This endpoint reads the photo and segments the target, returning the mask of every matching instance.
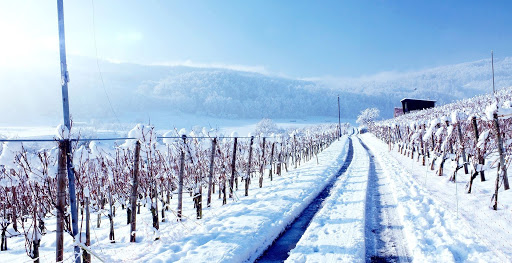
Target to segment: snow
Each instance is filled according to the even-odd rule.
[[[438,137],[441,135],[444,130],[444,127],[442,126],[436,131],[435,136]]]
[[[489,179],[485,182],[476,182],[474,187],[479,188],[469,195],[465,194],[464,187],[469,177],[459,173],[457,183],[448,183],[446,177],[434,176],[435,172],[430,171],[419,163],[396,153],[396,149],[389,151],[387,145],[377,139],[372,135],[362,135],[363,139],[373,152],[393,185],[395,198],[398,202],[398,210],[404,226],[403,231],[413,258],[415,262],[509,262],[512,258],[512,245],[507,240],[511,237],[505,226],[511,225],[511,212],[506,209],[511,199],[510,193],[500,193],[501,202],[502,206],[498,212],[492,211],[489,206],[489,191],[484,189],[492,189],[493,179]]]
[[[512,118],[512,101],[505,101],[502,105],[498,106],[497,102],[490,105],[488,105],[485,109],[485,115],[488,120],[493,120],[494,116],[494,113],[498,115],[500,119],[505,119]]]
[[[213,195],[212,207],[203,209],[203,219],[196,219],[191,197],[184,196],[184,218],[180,223],[175,220],[176,197],[171,200],[171,211],[166,212],[166,222],[161,222],[159,231],[154,231],[148,206],[141,208],[141,214],[137,216],[137,243],[129,243],[130,226],[126,224],[125,211],[117,204],[117,215],[114,219],[116,243],[111,244],[108,237],[109,227],[106,215],[101,215],[102,225],[98,228],[92,223],[92,243],[89,249],[98,257],[107,262],[240,262],[253,261],[259,257],[273,241],[301,212],[324,187],[340,168],[347,154],[347,137],[342,137],[319,155],[319,165],[314,159],[280,176],[275,176],[272,182],[265,176],[262,189],[252,184],[247,197],[242,196],[243,188],[237,191],[234,199],[230,199],[223,207],[217,197],[218,193]],[[360,135],[364,143],[369,147],[380,167],[378,177],[386,183],[386,197],[395,207],[395,214],[392,218],[394,226],[399,225],[404,238],[400,245],[405,246],[411,260],[415,262],[510,262],[512,258],[509,227],[512,223],[512,193],[500,190],[499,211],[493,211],[488,207],[496,173],[495,168],[486,167],[487,182],[475,181],[472,194],[465,194],[464,187],[470,177],[459,171],[456,183],[448,182],[447,177],[435,176],[435,172],[408,157],[404,157],[370,134]],[[338,179],[331,192],[290,255],[287,262],[361,262],[365,260],[368,243],[367,222],[367,197],[369,184],[370,162],[369,155],[355,137],[351,137],[354,144],[354,159],[345,174]],[[41,237],[41,260],[45,262],[55,260],[55,219],[46,219],[47,234]],[[1,252],[2,262],[18,262],[27,261],[23,236],[9,237],[8,252]],[[66,262],[72,259],[73,241],[67,234],[64,240]],[[455,163],[448,159],[444,173],[449,174]],[[98,211],[92,211],[91,217],[96,218]],[[6,179],[2,178],[2,184],[11,184]],[[84,195],[88,195],[89,189],[84,189]],[[15,233],[11,225],[8,232]],[[161,238],[156,242],[155,233]],[[87,149],[81,148],[81,152],[86,153]]]
[[[205,216],[197,227],[189,225],[185,226],[195,234],[181,239],[176,239],[177,231],[183,232],[183,228],[174,229],[171,233],[162,234],[162,243],[157,245],[156,250],[163,253],[143,255],[136,260],[158,262],[170,261],[183,262],[204,262],[206,258],[210,262],[240,262],[249,259],[253,261],[304,208],[336,172],[344,160],[346,137],[342,141],[336,142],[328,149],[319,156],[320,165],[316,165],[316,161],[311,161],[295,170],[276,178],[269,186],[258,189],[252,189],[248,197],[240,197],[239,201],[223,207],[207,210],[203,212]]]
[[[22,152],[23,152],[23,147],[21,142],[4,142],[3,144],[2,151],[0,155],[0,163],[4,165],[6,169],[14,168],[16,167],[15,162],[16,155]]]
[[[391,185],[391,179],[383,171],[379,163],[375,158],[373,152],[368,151],[371,156],[370,161],[370,167],[368,175],[368,180],[365,219],[366,225],[365,230],[366,238],[365,242],[366,250],[366,261],[379,262],[383,261],[406,262],[410,262],[412,259],[402,230],[403,226],[398,214],[397,201],[394,195],[395,190]]]
[[[65,139],[69,139],[70,137],[70,131],[65,125],[61,124],[60,124],[56,127],[55,131],[55,135],[57,139],[61,140]]]
[[[487,139],[488,139],[490,132],[490,130],[486,130],[479,136],[477,146],[479,148],[483,148]]]
[[[486,116],[488,120],[493,120],[493,115],[497,113],[498,109],[498,107],[496,103],[494,103],[486,107],[485,112],[485,116]]]
[[[262,188],[257,188],[257,184],[252,184],[247,197],[242,196],[243,188],[236,192],[235,200],[229,199],[227,205],[222,206],[220,200],[215,200],[216,193],[213,197],[212,207],[203,209],[203,219],[196,220],[191,198],[184,197],[184,219],[177,223],[174,210],[166,213],[166,222],[160,222],[160,240],[154,242],[149,207],[141,208],[141,214],[137,216],[137,243],[129,243],[130,226],[126,224],[125,210],[117,209],[118,215],[114,219],[116,243],[112,244],[108,241],[109,226],[107,217],[102,214],[102,224],[99,229],[92,223],[92,242],[90,249],[107,262],[230,262],[253,261],[264,251],[287,225],[309,204],[341,167],[347,153],[347,137],[343,137],[340,141],[336,141],[328,148],[318,155],[319,164],[313,159],[281,176],[276,175],[271,183],[266,176]],[[10,239],[8,253],[1,258],[10,262],[26,260],[23,237]],[[41,243],[41,260],[46,261],[53,261],[55,253],[55,234],[42,236]],[[65,236],[65,258],[72,257],[73,243],[69,236]],[[50,233],[55,227],[54,220],[48,220],[46,226]],[[171,208],[176,207],[176,197],[171,202]],[[91,218],[96,218],[96,214],[91,214]]]
[[[369,160],[368,156],[360,143],[354,137],[353,141],[354,149],[354,160],[345,173],[336,183],[331,191],[331,195],[324,201],[323,207],[315,216],[302,237],[299,241],[294,249],[290,251],[290,255],[286,262],[365,262],[365,218],[364,214],[369,164]]]
[[[165,133],[164,133],[163,137],[176,137],[176,132],[173,130],[171,130],[169,131]],[[164,138],[163,140],[164,144],[171,144],[177,139],[168,138]]]
[[[507,101],[503,103],[503,106],[498,109],[498,112],[497,112],[500,117],[500,119],[505,119],[512,118],[512,101]]]

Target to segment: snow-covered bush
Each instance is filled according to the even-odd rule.
[[[285,132],[284,131],[284,129],[280,128],[270,119],[263,118],[256,126],[255,133],[255,134],[259,135],[262,134],[269,135],[273,133],[276,134]]]
[[[379,117],[380,113],[380,111],[376,108],[367,108],[361,112],[356,121],[356,123],[357,123],[362,126],[366,125],[367,126],[371,123],[372,123]]]

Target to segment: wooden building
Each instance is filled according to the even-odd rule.
[[[415,99],[405,98],[401,100],[403,112],[404,114],[413,111],[426,109],[435,107],[435,102],[437,101],[431,100]]]

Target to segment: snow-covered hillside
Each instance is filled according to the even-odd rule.
[[[405,97],[429,98],[438,101],[438,105],[488,92],[492,89],[492,81],[490,59],[406,73],[385,73],[357,78],[316,78],[302,79],[221,68],[204,68],[180,66],[155,66],[99,61],[100,73],[96,60],[79,57],[69,57],[71,111],[76,121],[88,121],[92,119],[118,119],[126,121],[154,118],[162,113],[175,112],[205,116],[231,118],[305,118],[309,116],[337,117],[337,95],[341,95],[341,115],[348,119],[355,119],[360,112],[368,107],[378,107],[383,118],[392,117],[392,107],[401,105],[399,100]],[[3,122],[34,122],[40,119],[60,119],[61,113],[58,63],[45,68],[15,69],[1,73],[0,78],[4,99],[0,106],[0,111],[6,116]],[[512,58],[495,59],[495,76],[497,88],[512,86],[512,77],[509,73],[512,69]]]

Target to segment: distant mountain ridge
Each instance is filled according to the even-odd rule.
[[[334,78],[296,79],[221,68],[200,68],[181,66],[154,66],[100,61],[101,75],[95,60],[71,56],[69,60],[71,113],[77,121],[118,117],[124,120],[133,121],[134,116],[149,116],[163,112],[174,112],[228,118],[301,118],[311,116],[337,117],[337,95],[341,97],[341,110],[343,118],[356,119],[359,112],[369,107],[377,107],[381,112],[381,118],[392,118],[393,107],[400,105],[400,100],[405,97],[424,98],[436,100],[439,105],[492,91],[492,80],[490,60],[482,60],[405,73],[385,73],[357,78]],[[31,92],[32,100],[24,106],[33,110],[42,116],[55,116],[60,117],[61,113],[58,69],[51,68],[51,73],[0,74],[0,85],[8,85],[13,91],[26,89],[30,86],[42,87]],[[495,60],[495,82],[497,88],[512,86],[512,57]],[[11,113],[6,116],[15,116],[20,113],[13,110],[20,101],[5,99],[0,106],[0,111]],[[28,74],[33,77],[19,80]],[[13,98],[20,97],[14,93]]]
[[[384,73],[373,76],[354,79],[324,79],[302,80],[271,76],[255,73],[221,69],[192,69],[188,72],[172,74],[158,80],[147,81],[138,87],[138,92],[156,100],[170,102],[184,112],[216,116],[245,118],[250,117],[262,117],[273,118],[311,116],[337,116],[337,95],[339,94],[342,101],[342,114],[350,118],[356,118],[360,111],[368,107],[378,107],[381,111],[381,116],[385,118],[391,117],[393,107],[400,106],[400,100],[405,97],[422,98],[435,100],[440,105],[492,91],[491,60],[482,60],[473,62],[464,63],[407,73]],[[495,61],[495,84],[497,88],[512,86],[512,57]]]
[[[492,80],[491,59],[486,59],[477,61],[439,67],[418,71],[406,73],[381,73],[374,76],[341,80],[341,85],[337,85],[331,81],[329,84],[343,90],[350,90],[354,92],[377,95],[388,94],[394,94],[406,97],[419,97],[436,99],[443,104],[447,103],[453,100],[481,94],[492,90]],[[500,88],[511,86],[512,80],[512,56],[507,58],[495,60],[495,87]]]

